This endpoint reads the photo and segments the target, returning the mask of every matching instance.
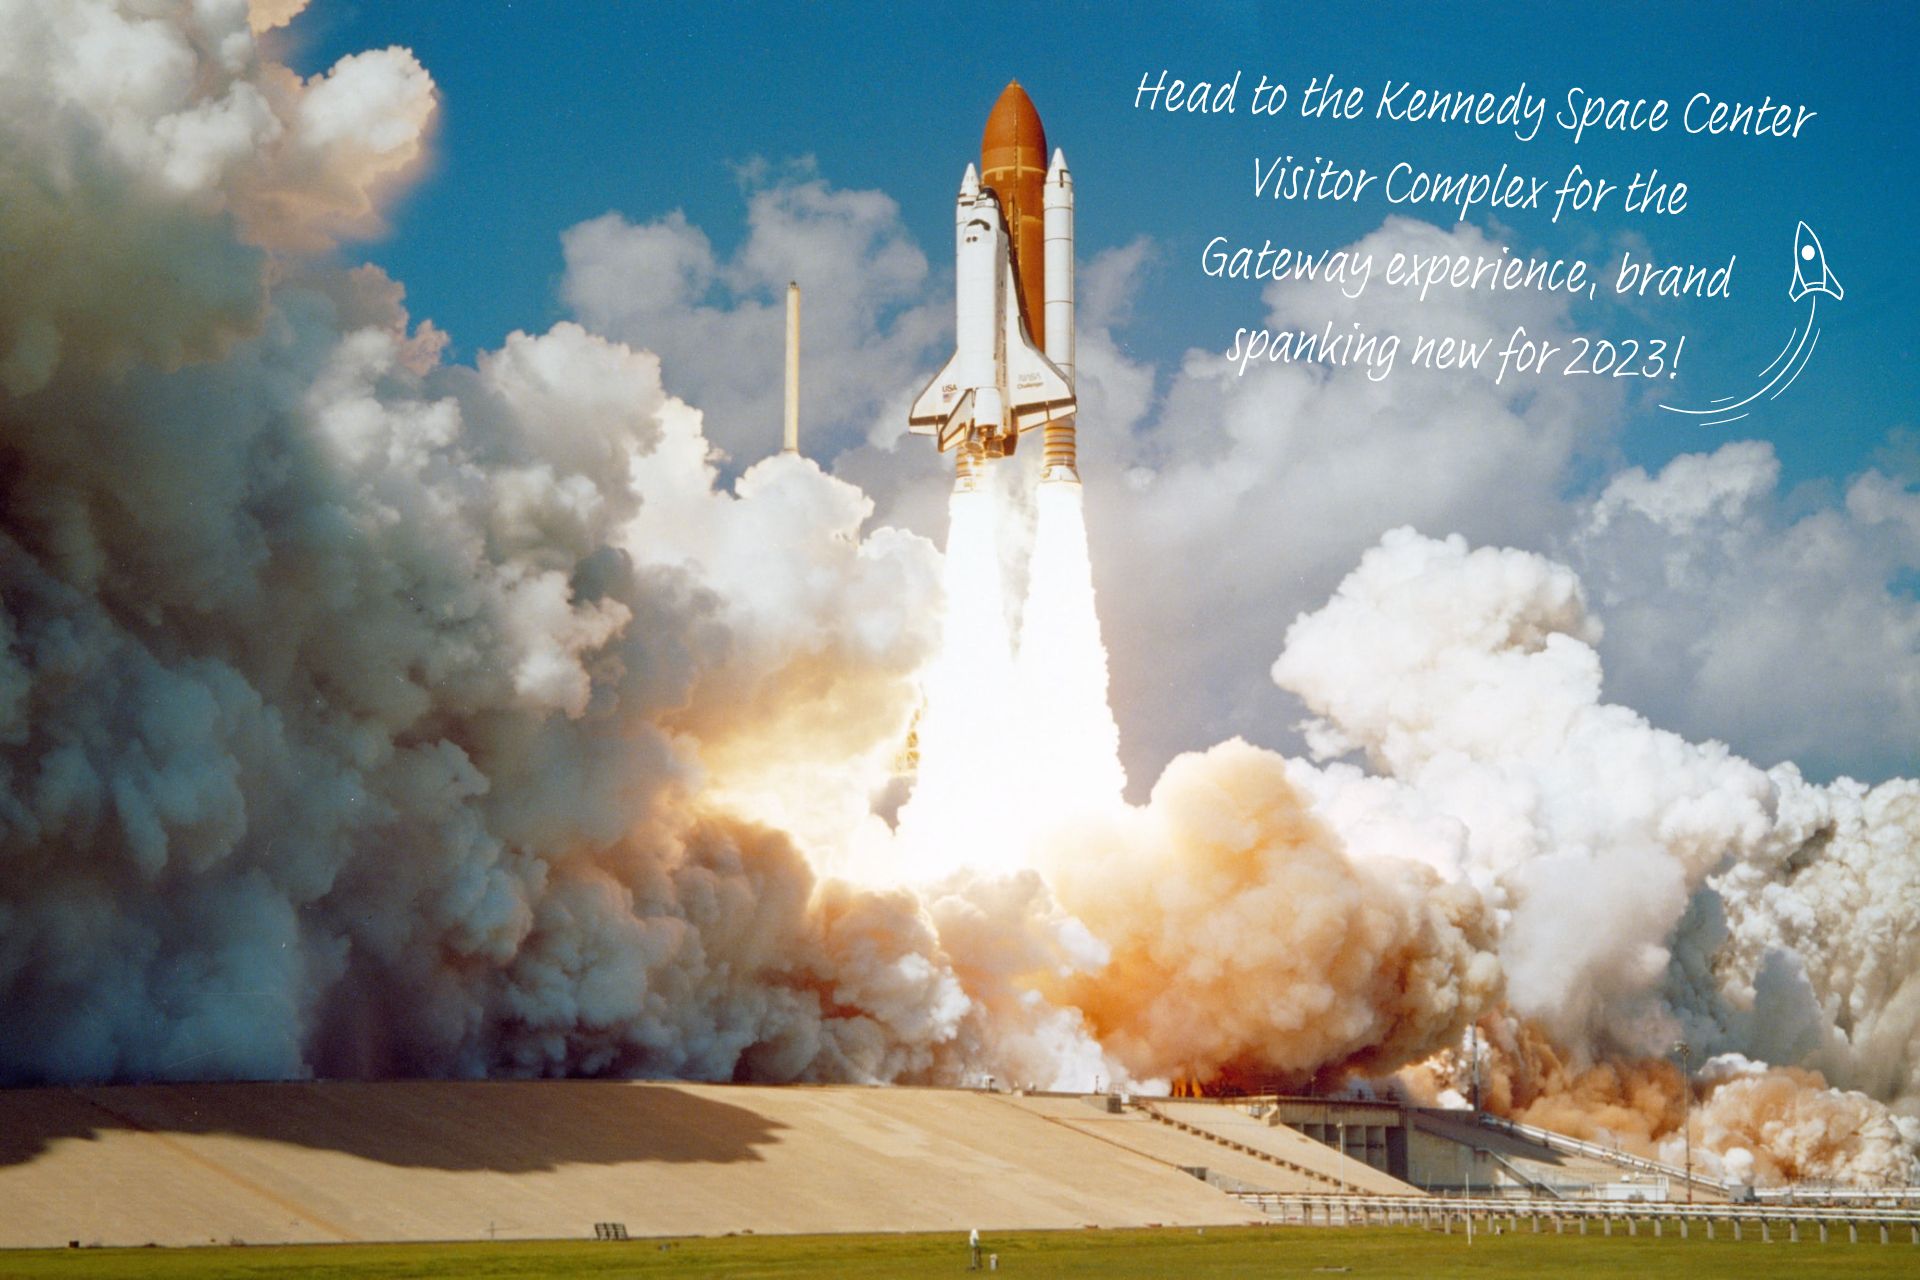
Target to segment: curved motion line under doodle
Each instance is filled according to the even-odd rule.
[[[1773,360],[1755,376],[1769,379],[1759,388],[1738,401],[1732,396],[1719,397],[1707,408],[1687,408],[1666,404],[1658,406],[1666,411],[1711,419],[1702,426],[1721,426],[1749,415],[1738,411],[1762,397],[1777,398],[1795,381],[1816,350],[1821,332],[1817,326],[1818,294],[1826,293],[1840,301],[1845,292],[1826,264],[1823,248],[1805,221],[1798,224],[1793,257],[1793,277],[1789,290],[1790,300],[1809,299],[1809,312],[1804,326],[1797,326]]]

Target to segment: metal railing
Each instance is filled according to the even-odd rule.
[[[1870,1190],[1846,1187],[1813,1185],[1801,1183],[1788,1186],[1754,1189],[1753,1196],[1757,1201],[1817,1206],[1827,1204],[1903,1206],[1907,1205],[1920,1206],[1920,1186],[1911,1186]]]
[[[1905,1237],[1900,1242],[1920,1245],[1920,1207],[1881,1205],[1696,1204],[1586,1200],[1504,1202],[1460,1197],[1331,1196],[1306,1193],[1241,1192],[1234,1198],[1280,1221],[1294,1224],[1334,1226],[1401,1225],[1447,1230],[1467,1219],[1484,1229],[1504,1222],[1508,1230],[1518,1230],[1524,1221],[1537,1233],[1548,1224],[1561,1233],[1570,1227],[1584,1234],[1596,1223],[1608,1234],[1623,1225],[1631,1235],[1648,1226],[1658,1235],[1671,1223],[1686,1237],[1694,1225],[1705,1225],[1707,1238],[1715,1238],[1717,1227],[1726,1227],[1735,1239],[1743,1238],[1743,1228],[1752,1227],[1766,1240],[1775,1227],[1784,1227],[1795,1240],[1802,1226],[1815,1227],[1823,1240],[1830,1226],[1846,1226],[1855,1238],[1861,1226],[1884,1228],[1884,1238]]]
[[[1615,1148],[1574,1138],[1550,1130],[1480,1113],[1477,1118],[1482,1126],[1532,1141],[1564,1153],[1580,1155],[1637,1171],[1656,1174],[1728,1197],[1744,1194],[1744,1184],[1722,1181],[1706,1174],[1627,1153]]]
[[[1312,1169],[1297,1162],[1168,1115],[1146,1101],[1136,1098],[1134,1102],[1135,1108],[1161,1124],[1281,1167],[1310,1180],[1331,1184],[1357,1194],[1365,1194],[1365,1189],[1336,1175]]]
[[[1574,1186],[1558,1185],[1544,1178],[1531,1174],[1501,1153],[1489,1150],[1487,1154],[1513,1177],[1519,1180],[1520,1184],[1532,1192],[1545,1194],[1556,1199],[1566,1199],[1570,1192],[1590,1191],[1591,1183]]]
[[[1577,1154],[1643,1172],[1663,1175],[1684,1184],[1690,1181],[1698,1189],[1708,1189],[1738,1201],[1815,1205],[1846,1204],[1889,1206],[1920,1205],[1920,1185],[1874,1189],[1801,1183],[1781,1187],[1755,1188],[1735,1180],[1720,1180],[1697,1170],[1693,1171],[1534,1126],[1482,1113],[1478,1117],[1480,1124],[1496,1131],[1512,1134],[1569,1154]]]

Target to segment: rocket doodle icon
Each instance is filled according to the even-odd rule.
[[[1838,301],[1845,297],[1842,287],[1831,271],[1818,238],[1804,220],[1797,224],[1793,250],[1789,297],[1791,301],[1809,300],[1805,326],[1796,326],[1778,355],[1755,378],[1767,380],[1761,386],[1743,397],[1729,395],[1715,398],[1703,409],[1662,403],[1659,407],[1668,412],[1709,419],[1703,426],[1726,425],[1747,417],[1746,407],[1764,395],[1773,400],[1786,391],[1809,363],[1820,338],[1817,295],[1824,294]]]
[[[1790,301],[1798,301],[1810,292],[1826,293],[1837,301],[1844,298],[1844,290],[1827,265],[1823,249],[1817,237],[1805,221],[1800,221],[1797,227],[1793,259],[1794,271],[1789,293]]]
[[[1032,102],[1016,80],[1006,87],[985,123],[979,172],[968,164],[956,202],[956,353],[912,404],[908,423],[913,433],[934,436],[940,452],[956,452],[956,490],[972,490],[986,461],[1013,454],[1022,432],[1044,428],[1044,483],[1078,483],[1075,461],[1073,202],[1071,178],[1059,150],[1048,161],[1045,134]]]

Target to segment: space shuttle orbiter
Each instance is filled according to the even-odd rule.
[[[956,489],[971,490],[986,460],[1013,454],[1022,432],[1044,429],[1044,482],[1076,483],[1074,425],[1077,404],[1073,384],[1073,203],[1071,177],[1058,150],[1048,159],[1044,132],[1031,100],[1016,81],[1009,84],[991,111],[984,131],[980,170],[967,166],[956,203],[956,352],[913,403],[908,419],[911,432],[934,436],[940,452],[956,452]]]

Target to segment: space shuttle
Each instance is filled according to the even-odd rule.
[[[956,454],[956,492],[975,489],[988,461],[1014,454],[1022,433],[1043,430],[1043,483],[1079,483],[1075,462],[1073,186],[1061,152],[1048,153],[1041,121],[1025,90],[1011,81],[990,112],[983,135],[980,167],[967,166],[956,201],[956,352],[915,400],[908,415],[912,433],[933,436],[940,452]]]

